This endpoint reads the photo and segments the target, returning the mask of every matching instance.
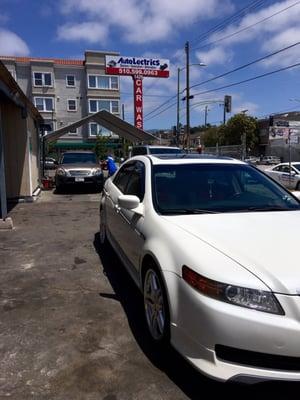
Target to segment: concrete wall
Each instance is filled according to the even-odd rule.
[[[33,191],[38,185],[38,142],[37,133],[32,117],[22,118],[21,109],[8,100],[1,99],[1,110],[3,131],[6,184],[7,198],[14,198],[31,196]]]

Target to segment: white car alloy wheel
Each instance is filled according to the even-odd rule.
[[[165,299],[164,290],[161,280],[157,272],[153,269],[149,268],[146,273],[144,281],[144,301],[145,315],[148,329],[152,337],[155,341],[160,342],[168,339],[169,322],[168,307]]]
[[[100,214],[100,229],[99,236],[100,242],[102,245],[105,244],[106,240],[106,229],[105,222],[104,211],[105,210],[101,209]]]

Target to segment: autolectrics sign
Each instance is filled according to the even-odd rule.
[[[157,58],[145,58],[118,56],[106,56],[106,74],[117,75],[135,75],[151,77],[158,77],[165,78],[169,77],[169,60]]]

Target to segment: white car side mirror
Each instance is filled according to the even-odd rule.
[[[140,201],[138,197],[134,195],[120,195],[118,198],[118,203],[119,207],[131,210],[136,208],[140,205]]]

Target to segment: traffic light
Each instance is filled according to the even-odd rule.
[[[270,115],[269,118],[269,126],[273,126],[274,124],[274,119],[272,115]]]
[[[225,110],[228,114],[229,113],[231,112],[232,104],[232,97],[228,95],[225,95],[224,100],[224,104]]]

